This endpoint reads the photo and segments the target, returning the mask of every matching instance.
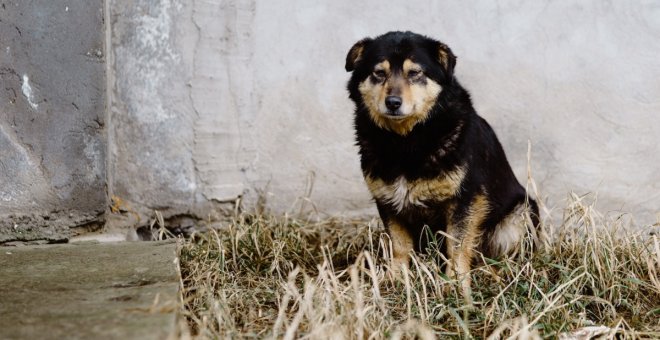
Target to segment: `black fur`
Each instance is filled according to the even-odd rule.
[[[476,194],[486,194],[491,209],[480,227],[484,240],[490,236],[497,224],[501,221],[519,204],[528,200],[532,211],[534,225],[538,225],[538,209],[535,201],[528,197],[525,190],[516,179],[501,145],[489,124],[474,111],[469,94],[454,77],[455,58],[450,49],[438,41],[410,32],[391,32],[373,39],[366,39],[356,44],[361,51],[352,50],[347,57],[346,69],[353,72],[348,85],[348,91],[356,106],[354,123],[363,174],[390,182],[403,175],[408,180],[437,178],[459,165],[465,165],[467,170],[458,195],[451,199],[425,202],[427,207],[411,206],[399,212],[385,202],[376,202],[379,212],[384,223],[395,214],[412,236],[417,250],[424,250],[425,244],[422,229],[426,224],[433,232],[444,231],[448,223],[465,219],[469,206]],[[424,67],[425,76],[440,84],[442,88],[426,120],[418,124],[405,136],[378,127],[371,118],[358,89],[359,84],[369,77],[375,64],[385,59],[398,65],[411,56]],[[454,205],[453,221],[448,221],[448,204]],[[447,53],[445,63],[437,58],[440,48]],[[362,52],[357,61],[350,53]],[[489,249],[480,249],[487,253]]]

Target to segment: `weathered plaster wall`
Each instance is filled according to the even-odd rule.
[[[184,6],[172,1],[139,1],[108,1],[110,30],[109,81],[111,100],[109,111],[108,187],[110,195],[120,199],[118,207],[150,214],[152,209],[165,210],[169,207],[185,208],[194,202],[197,189],[196,175],[192,156],[194,113],[190,100],[188,77],[192,69],[191,50],[195,36],[185,30],[186,21],[177,21],[176,15],[183,15]],[[124,223],[135,224],[134,219]],[[135,218],[135,214],[129,214],[128,218]]]
[[[352,107],[344,87],[349,75],[342,70],[346,52],[356,40],[397,29],[418,31],[443,40],[458,54],[457,76],[471,92],[478,111],[494,126],[520,179],[525,180],[527,140],[532,142],[532,170],[537,183],[549,207],[561,207],[568,192],[597,192],[601,209],[632,211],[643,221],[652,222],[660,207],[660,122],[660,6],[654,2],[607,2],[598,1],[552,2],[484,1],[480,2],[436,1],[357,2],[353,1],[245,1],[109,0],[112,44],[110,134],[110,192],[126,201],[135,211],[164,210],[172,214],[191,212],[200,206],[242,198],[247,207],[264,201],[277,212],[296,211],[307,201],[306,209],[332,214],[358,215],[375,213],[360,174],[352,127]]]
[[[11,240],[63,240],[79,231],[70,227],[101,225],[105,206],[105,139],[103,131],[105,123],[105,97],[103,11],[103,0],[57,2],[42,0],[38,1],[0,1],[0,243]]]
[[[254,13],[254,5],[221,4],[201,2],[159,1],[117,1],[110,1],[112,55],[110,64],[112,77],[111,84],[109,179],[110,194],[124,202],[126,214],[112,216],[113,225],[141,224],[157,209],[167,216],[188,215],[214,218],[249,189],[245,170],[254,154],[251,137],[243,139],[242,130],[250,117],[255,115],[250,62],[251,48],[249,44],[250,13]]]

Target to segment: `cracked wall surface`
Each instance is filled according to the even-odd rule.
[[[310,211],[334,215],[374,215],[374,210],[361,176],[352,130],[352,105],[344,88],[349,75],[342,70],[346,52],[357,39],[397,29],[417,31],[445,41],[458,56],[457,77],[471,91],[477,111],[493,125],[521,182],[526,181],[527,141],[532,141],[532,174],[549,209],[560,208],[571,189],[580,194],[597,191],[600,210],[632,212],[644,223],[654,223],[660,207],[660,152],[660,58],[660,6],[651,2],[604,3],[600,1],[467,3],[460,1],[399,1],[394,3],[337,1],[320,3],[304,1],[263,2],[226,0],[188,1],[166,0],[109,0],[112,42],[110,127],[109,190],[142,213],[160,209],[173,213],[190,212],[200,205],[240,200],[247,206],[264,203],[276,212]]]
[[[103,0],[64,2],[40,1],[0,1],[0,243],[13,240],[31,241],[36,240],[61,241],[84,230],[101,226],[106,205],[105,180],[105,96],[103,10]]]

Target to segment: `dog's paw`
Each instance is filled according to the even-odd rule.
[[[410,270],[409,269],[409,263],[408,259],[402,260],[404,259],[392,259],[389,264],[386,268],[385,275],[385,279],[392,283],[397,282],[404,282],[406,275],[409,275]]]

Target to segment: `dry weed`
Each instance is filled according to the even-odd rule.
[[[548,238],[543,246],[534,253],[519,251],[515,258],[493,259],[482,258],[472,271],[474,308],[464,307],[459,285],[442,274],[442,257],[434,248],[426,255],[415,255],[408,270],[397,280],[390,279],[387,270],[388,240],[377,222],[331,220],[319,223],[307,223],[285,218],[240,215],[223,229],[196,236],[182,244],[180,251],[184,311],[193,335],[202,338],[298,338],[319,339],[446,338],[531,339],[561,336],[568,339],[591,326],[602,326],[599,334],[611,338],[660,338],[660,243],[657,235],[649,236],[648,230],[633,232],[624,216],[611,218],[600,215],[584,197],[571,195],[562,223],[554,227],[550,221],[545,222]]]

